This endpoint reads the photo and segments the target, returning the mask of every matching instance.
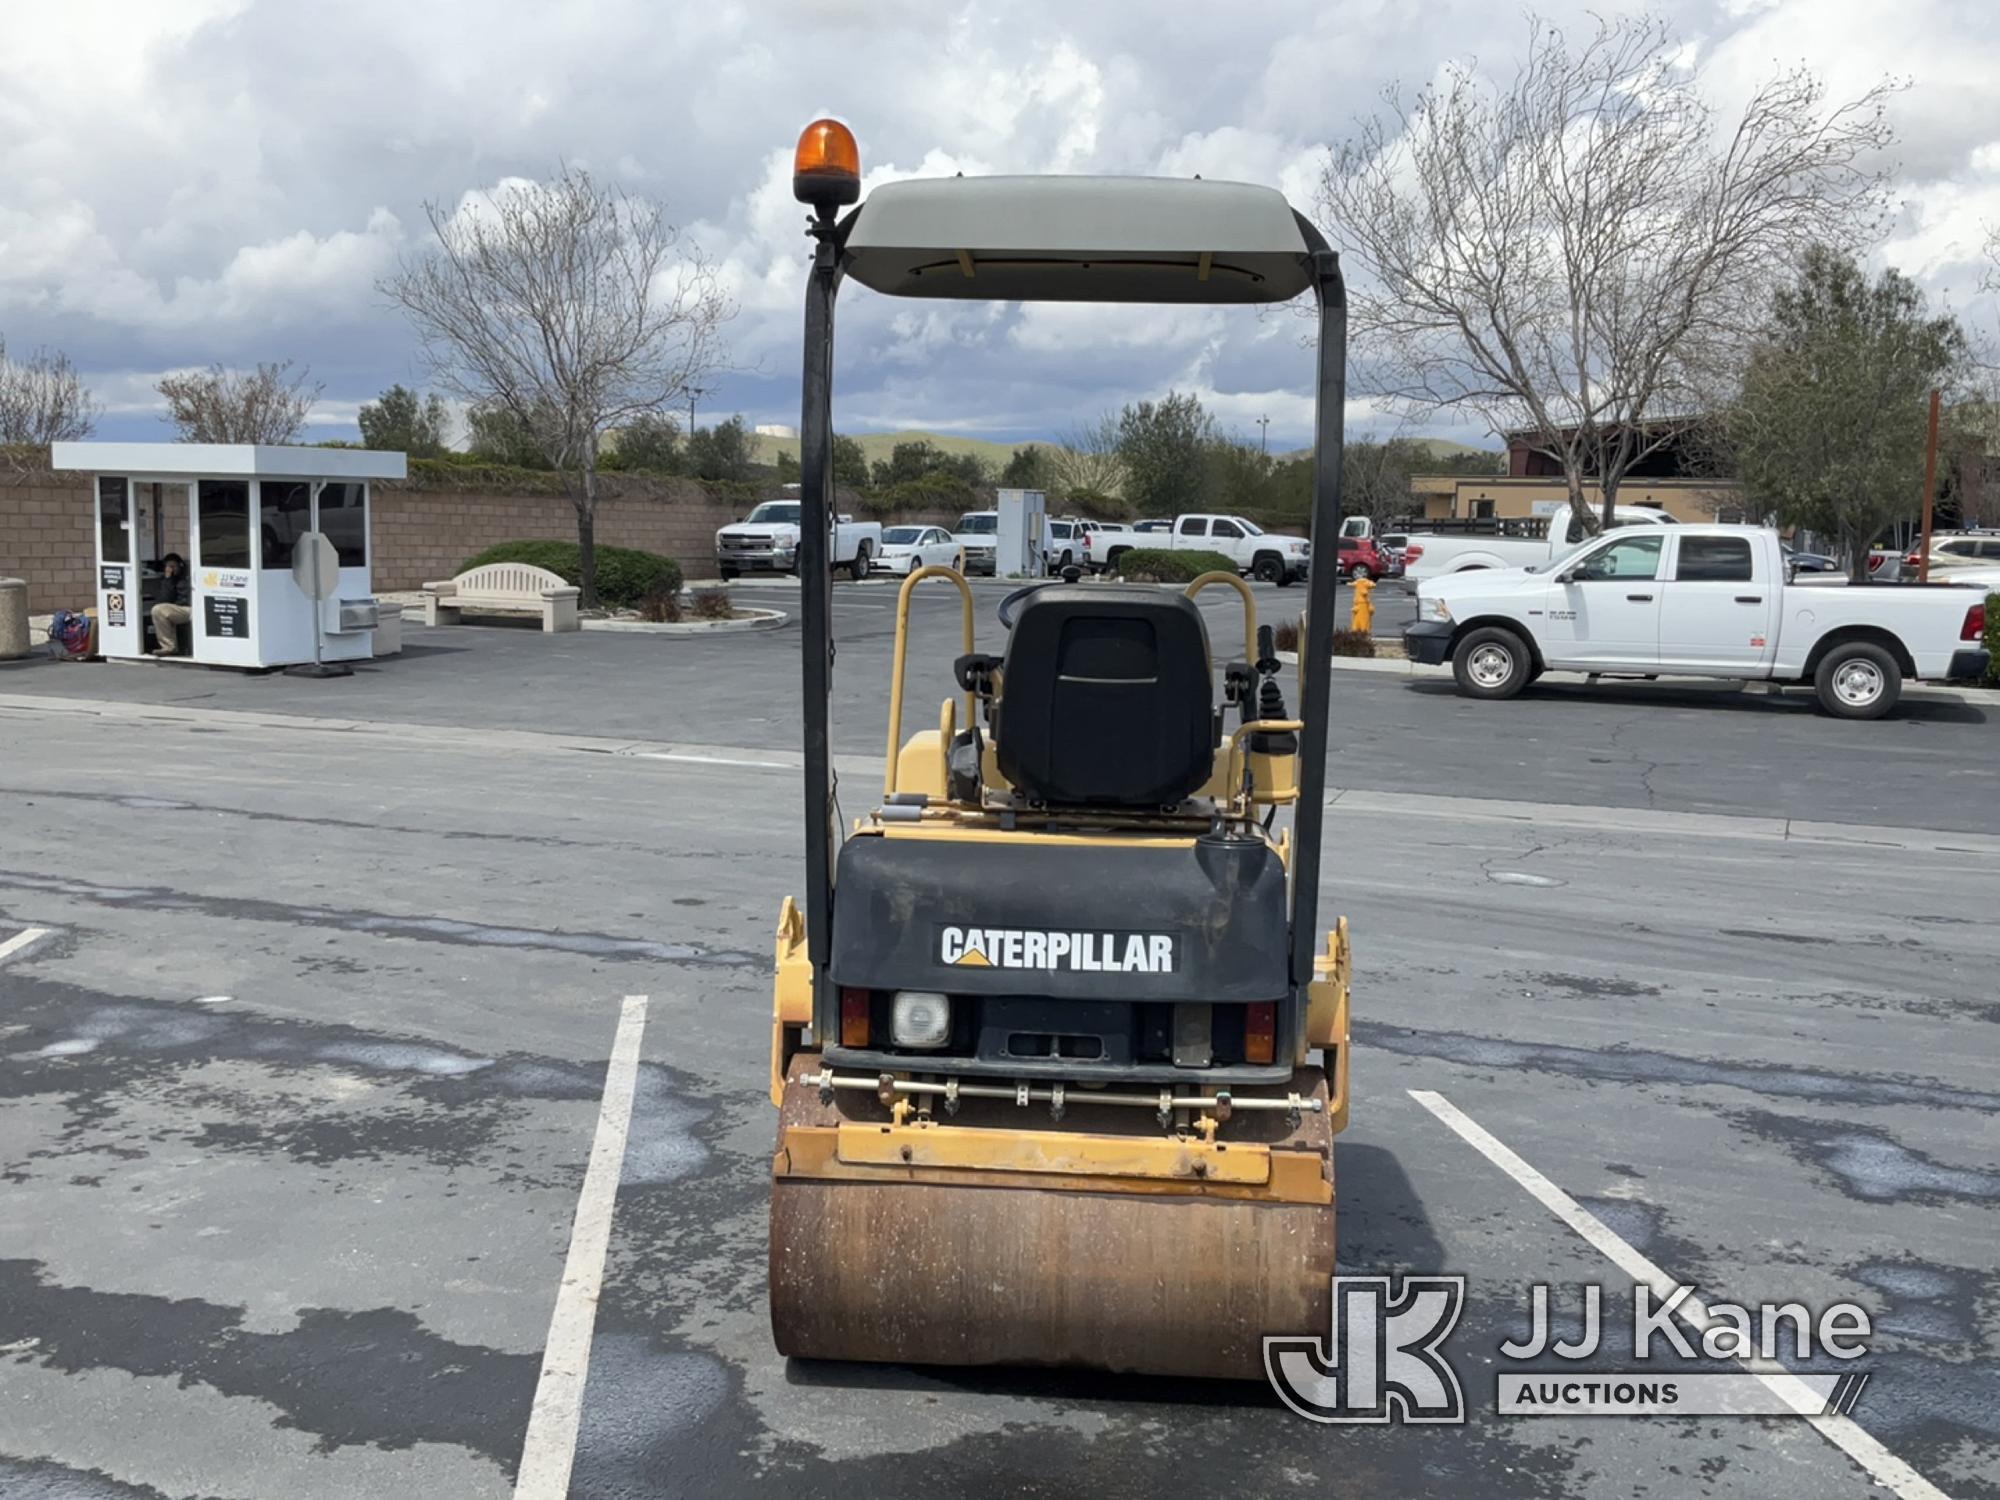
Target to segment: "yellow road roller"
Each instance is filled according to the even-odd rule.
[[[1181,590],[1067,578],[1026,584],[998,603],[1004,651],[976,650],[974,591],[956,569],[919,567],[900,586],[880,805],[839,827],[829,746],[832,355],[835,297],[845,279],[899,298],[1273,305],[1311,295],[1320,318],[1312,533],[1338,534],[1346,314],[1337,255],[1276,190],[1233,182],[1074,176],[913,179],[880,186],[862,203],[858,151],[846,126],[822,119],[800,137],[794,191],[811,209],[801,439],[805,892],[778,920],[770,1089],[779,1117],[770,1206],[769,1291],[775,1345],[788,1357],[952,1365],[1082,1366],[1121,1372],[1260,1378],[1264,1337],[1325,1331],[1335,1259],[1334,1141],[1349,1112],[1346,924],[1318,920],[1334,568],[1309,568],[1306,619],[1296,717],[1252,592],[1234,572],[1206,574]],[[956,589],[964,621],[952,695],[905,738],[903,718],[911,597],[918,588]],[[1214,587],[1239,593],[1248,661],[1215,661],[1195,596]]]

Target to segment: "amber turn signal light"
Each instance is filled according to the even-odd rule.
[[[871,992],[867,988],[843,987],[840,991],[841,1018],[840,1023],[841,1045],[846,1048],[866,1049],[870,1041]]]
[[[1276,1004],[1271,1002],[1247,1005],[1245,1012],[1244,1053],[1247,1064],[1269,1064],[1274,1060]]]
[[[825,212],[858,201],[861,187],[859,155],[855,137],[848,127],[835,120],[823,118],[810,123],[800,135],[795,153],[793,185],[795,198]]]

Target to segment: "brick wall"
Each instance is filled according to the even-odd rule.
[[[526,539],[573,539],[576,533],[575,510],[566,496],[467,492],[384,484],[373,489],[374,585],[381,591],[418,588],[425,581],[450,577],[470,556],[498,542]],[[600,545],[629,547],[679,558],[688,577],[714,576],[713,533],[746,512],[747,502],[716,499],[692,482],[607,481],[597,507],[596,538]]]
[[[466,559],[497,542],[526,539],[574,539],[576,515],[568,499],[559,494],[516,494],[380,483],[373,488],[374,587],[380,591],[416,589],[425,581],[451,576]],[[46,613],[60,607],[81,608],[92,602],[93,510],[89,478],[31,470],[0,470],[0,575],[26,578],[31,613]],[[676,557],[689,578],[714,577],[713,533],[746,513],[752,501],[715,498],[696,482],[606,476],[598,507],[596,533],[599,544],[632,547]],[[184,489],[166,488],[165,550],[187,552]],[[913,515],[901,519],[950,525],[953,516]],[[150,555],[150,522],[140,549]],[[150,502],[142,486],[142,506]]]
[[[93,601],[91,570],[93,565],[92,512],[88,485],[53,474],[0,474],[0,576],[18,576],[27,580],[30,613],[43,613],[62,605],[82,605]]]

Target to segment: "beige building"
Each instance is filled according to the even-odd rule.
[[[1542,475],[1416,475],[1411,478],[1412,520],[1517,518],[1549,515],[1567,502],[1568,491],[1562,478]],[[1633,476],[1620,483],[1618,497],[1619,505],[1658,507],[1682,522],[1738,522],[1751,519],[1745,512],[1742,484],[1732,480],[1640,477]],[[1593,505],[1602,504],[1598,486],[1589,483],[1584,490]]]

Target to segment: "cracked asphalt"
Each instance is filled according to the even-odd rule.
[[[1925,704],[1881,725],[1838,724],[1791,700],[1687,688],[1541,690],[1509,705],[1477,704],[1390,677],[1337,677],[1332,781],[1359,790],[1331,813],[1325,915],[1348,914],[1356,937],[1354,1116],[1339,1153],[1343,1271],[1465,1274],[1469,1308],[1447,1349],[1472,1409],[1462,1428],[1320,1428],[1297,1420],[1262,1389],[1065,1375],[789,1365],[770,1350],[763,1293],[770,930],[799,863],[795,632],[703,641],[472,628],[414,633],[408,656],[331,684],[137,667],[0,666],[0,943],[31,925],[50,934],[0,967],[0,1495],[92,1499],[510,1495],[623,995],[651,996],[570,1493],[582,1497],[1321,1490],[1411,1496],[1870,1495],[1870,1478],[1803,1422],[1760,1419],[1500,1419],[1491,1408],[1498,1342],[1526,1332],[1527,1285],[1547,1280],[1570,1318],[1584,1282],[1605,1285],[1609,1328],[1629,1318],[1629,1290],[1612,1266],[1408,1096],[1440,1092],[1658,1264],[1714,1301],[1859,1301],[1875,1320],[1859,1424],[1950,1495],[2000,1497],[2000,1136],[1995,1135],[2000,815],[1992,723],[1971,705]],[[894,591],[841,588],[836,735],[850,812],[878,753]],[[919,605],[920,647],[953,654],[951,611]],[[946,688],[937,660],[912,668],[912,723]],[[1208,610],[1221,653],[1241,634],[1220,600]],[[739,765],[661,758],[693,745]]]

